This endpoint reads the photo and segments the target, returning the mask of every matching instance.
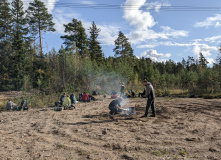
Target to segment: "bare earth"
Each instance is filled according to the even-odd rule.
[[[88,103],[80,103],[76,104],[77,110],[54,111],[50,108],[42,109],[30,109],[29,111],[11,112],[0,112],[0,159],[18,160],[22,159],[26,160],[37,159],[61,160],[65,159],[69,160],[81,159],[79,160],[90,159],[108,159],[112,160],[125,159],[129,160],[138,159],[145,160],[160,159],[197,159],[201,160],[208,159],[218,160],[221,159],[221,99],[211,100],[200,99],[156,98],[157,117],[138,118],[145,112],[146,99],[137,98],[129,99],[129,106],[136,106],[137,115],[132,116],[118,115],[112,117],[108,116],[108,105],[112,99],[106,97],[106,99]],[[95,97],[99,99],[103,97]]]

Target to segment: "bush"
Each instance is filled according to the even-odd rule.
[[[215,93],[213,94],[204,94],[203,97],[205,99],[214,99],[221,98],[221,93]]]
[[[158,89],[154,92],[157,92],[155,93],[157,97],[164,97],[172,95],[170,94],[170,90],[168,89],[162,90]]]

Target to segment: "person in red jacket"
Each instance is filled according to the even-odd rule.
[[[90,100],[89,96],[85,91],[82,97],[82,101],[85,102],[90,102]]]

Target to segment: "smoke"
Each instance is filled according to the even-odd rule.
[[[121,86],[123,82],[125,86],[125,83],[126,85],[128,81],[127,78],[123,77],[122,76],[115,73],[116,72],[112,72],[110,73],[107,72],[102,75],[103,76],[98,77],[94,77],[92,81],[91,79],[90,87],[89,85],[90,90],[96,90],[102,94],[110,94],[114,91],[116,92],[120,92],[120,86]]]

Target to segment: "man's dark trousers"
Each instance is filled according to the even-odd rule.
[[[150,106],[151,106],[152,114],[155,116],[156,115],[155,112],[154,99],[148,99],[147,102],[145,114],[146,117],[148,115]]]

